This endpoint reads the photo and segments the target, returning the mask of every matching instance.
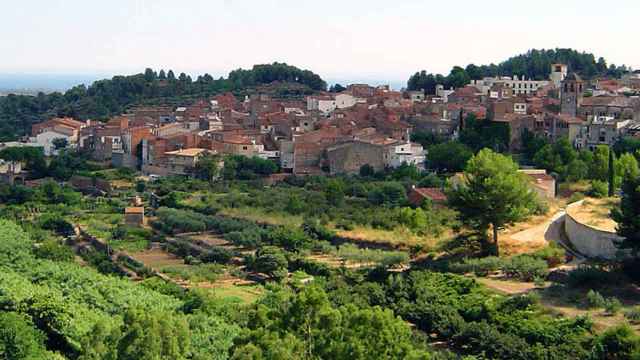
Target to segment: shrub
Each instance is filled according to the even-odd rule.
[[[620,282],[620,275],[606,270],[596,266],[581,266],[569,272],[567,279],[567,285],[576,288],[597,288],[603,285],[614,285]]]
[[[487,276],[490,272],[494,272],[500,269],[504,266],[504,261],[498,257],[492,256],[487,257],[475,259],[464,259],[462,263],[450,264],[450,271],[463,274],[466,273],[473,273],[477,276]]]
[[[613,297],[606,300],[604,306],[605,310],[608,315],[614,315],[618,313],[621,309],[622,308],[622,304],[617,298]]]
[[[625,312],[624,314],[625,318],[631,322],[631,323],[636,324],[640,323],[640,306],[636,306],[631,309]]]
[[[590,290],[587,294],[586,300],[586,304],[588,308],[601,308],[605,307],[606,303],[606,301],[604,297],[598,292],[593,290]]]
[[[608,185],[606,182],[598,180],[593,180],[591,183],[591,187],[589,191],[589,195],[596,198],[603,198],[608,196]]]
[[[502,270],[506,276],[518,278],[523,281],[532,281],[536,278],[546,278],[548,271],[548,267],[546,261],[527,255],[518,255],[505,262],[502,268]]]
[[[213,262],[221,264],[227,264],[231,260],[234,255],[232,251],[228,249],[218,246],[216,246],[211,248],[206,252],[199,256],[200,260],[205,263],[213,263]]]
[[[582,200],[586,197],[585,196],[582,192],[574,192],[569,198],[568,202],[569,204],[577,202]]]
[[[34,253],[37,257],[50,260],[57,261],[73,261],[75,256],[72,250],[68,247],[62,244],[55,240],[47,240],[34,248]]]
[[[628,325],[621,325],[607,330],[601,335],[596,338],[593,347],[592,354],[594,359],[636,359],[640,358],[640,339]]]
[[[550,243],[549,245],[539,250],[532,254],[533,257],[541,259],[546,261],[549,267],[554,267],[559,265],[565,262],[566,256],[565,249],[554,243]]]

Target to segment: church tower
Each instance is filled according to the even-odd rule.
[[[560,90],[561,108],[561,113],[573,116],[574,117],[578,115],[578,110],[582,103],[583,97],[584,84],[581,78],[573,72],[568,74],[566,78],[562,81]]]

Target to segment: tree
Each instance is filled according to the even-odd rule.
[[[608,181],[609,169],[609,147],[605,145],[598,145],[594,151],[593,162],[590,170],[591,178],[594,179],[604,181]]]
[[[174,359],[178,360],[186,359],[190,348],[188,323],[183,319],[178,318],[167,313],[136,310],[130,310],[125,313],[124,319],[123,334],[117,345],[118,353],[118,360],[133,360]]]
[[[14,312],[0,312],[0,359],[13,360],[32,360],[49,358],[51,355],[46,350],[44,345],[45,335],[33,325],[28,317]]]
[[[627,325],[621,325],[609,329],[596,338],[593,348],[592,354],[594,359],[607,359],[612,360],[635,359],[640,359],[640,337]]]
[[[524,175],[518,172],[518,167],[512,159],[487,149],[483,149],[467,163],[463,179],[460,184],[451,188],[448,195],[451,206],[458,211],[461,220],[484,236],[489,228],[493,228],[493,243],[495,254],[499,254],[498,241],[498,231],[507,225],[523,220],[534,211],[537,206],[536,194],[529,188],[528,180]],[[489,245],[485,240],[483,244],[486,249]]]
[[[370,177],[374,175],[375,175],[375,169],[369,164],[366,164],[362,165],[359,171],[360,176],[363,177]]]
[[[218,176],[220,160],[218,156],[214,155],[207,155],[200,158],[197,163],[195,168],[196,176],[201,179],[206,180],[211,182]]]
[[[66,148],[68,144],[68,140],[65,138],[56,138],[52,140],[52,144],[53,144],[55,149],[58,150]]]
[[[281,249],[271,246],[266,246],[257,250],[253,266],[254,270],[268,275],[277,279],[281,279],[285,277],[287,273],[288,262],[284,253]]]
[[[472,151],[462,143],[454,141],[435,145],[428,148],[427,157],[427,166],[432,169],[442,172],[458,172],[463,170],[467,162],[473,155]]]
[[[620,186],[623,180],[629,178],[635,178],[640,176],[640,168],[638,162],[636,158],[633,154],[629,153],[623,153],[618,159],[615,165],[616,185]]]
[[[333,93],[337,93],[342,92],[346,90],[346,88],[340,84],[335,84],[330,87],[329,91]]]
[[[615,193],[615,180],[616,176],[615,161],[616,163],[614,152],[610,149],[609,148],[608,170],[608,195],[609,197],[613,197]]]
[[[640,251],[640,176],[633,178],[627,178],[623,181],[622,190],[622,198],[619,207],[613,209],[612,215],[613,219],[618,223],[617,232],[624,240],[620,246],[622,249],[629,249],[637,256]]]

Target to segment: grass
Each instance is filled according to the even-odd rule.
[[[425,249],[435,248],[439,243],[451,237],[451,233],[444,233],[441,237],[423,236],[418,235],[406,228],[400,227],[393,230],[376,229],[369,226],[356,225],[353,230],[336,230],[338,236],[352,240],[355,242],[369,242],[383,245],[387,245],[393,248],[407,248],[415,246],[420,246]]]
[[[158,269],[162,272],[172,277],[177,277],[181,279],[195,283],[206,282],[216,282],[224,272],[224,267],[218,264],[201,264],[199,265],[171,266]]]
[[[264,292],[264,288],[260,285],[252,284],[236,284],[225,282],[218,282],[200,290],[215,298],[234,301],[243,304],[250,304],[258,300]]]
[[[303,221],[302,216],[293,215],[263,210],[263,209],[247,207],[242,207],[238,208],[228,208],[222,209],[219,213],[220,215],[252,221],[258,223],[272,225],[277,225],[293,227],[298,227],[302,225]]]

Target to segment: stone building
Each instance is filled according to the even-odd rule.
[[[583,101],[584,83],[580,77],[576,73],[571,73],[562,81],[560,90],[561,106],[561,113],[574,117],[578,115],[578,110],[581,106]]]

